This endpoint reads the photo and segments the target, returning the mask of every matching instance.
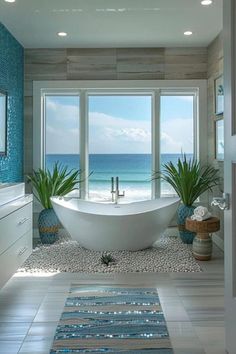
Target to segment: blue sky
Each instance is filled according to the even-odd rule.
[[[151,96],[89,96],[89,153],[151,153]],[[48,153],[79,153],[79,124],[78,120],[79,114],[79,98],[67,96],[47,96],[47,135],[46,144]],[[192,152],[193,141],[193,101],[192,97],[164,96],[161,100],[161,149],[162,153],[169,153]]]
[[[193,96],[189,96],[185,97],[181,96],[162,96],[161,101],[161,108],[163,116],[162,116],[165,121],[172,120],[176,118],[176,117],[180,117],[183,119],[192,119],[193,115]]]
[[[107,115],[120,118],[121,117],[128,120],[150,120],[151,114],[151,96],[89,96],[89,108],[90,112],[102,112]]]

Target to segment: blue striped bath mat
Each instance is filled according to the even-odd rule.
[[[58,325],[50,354],[79,353],[130,353],[143,354],[147,353],[168,354],[173,354],[166,324],[156,289],[150,288],[124,288],[92,286],[88,286],[84,287],[74,284],[71,288],[69,295],[66,301],[65,307]]]

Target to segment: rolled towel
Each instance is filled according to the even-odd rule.
[[[198,216],[203,217],[208,214],[208,210],[207,208],[202,206],[198,206],[198,207],[194,209],[194,215]]]
[[[206,207],[200,206],[198,206],[198,207],[194,209],[194,213],[191,217],[192,220],[201,221],[209,219],[211,216],[211,214]]]
[[[207,220],[208,219],[212,217],[212,214],[210,212],[206,212],[208,213],[203,216],[201,216],[193,214],[191,217],[192,220],[201,221]]]

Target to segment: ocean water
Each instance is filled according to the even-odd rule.
[[[125,199],[130,200],[142,200],[151,198],[151,178],[153,173],[151,165],[152,159],[151,154],[89,154],[89,168],[92,173],[89,179],[89,196],[93,199],[110,199],[111,195],[111,177],[119,176],[120,184],[120,191],[125,191]],[[54,164],[58,161],[62,164],[68,166],[69,169],[80,169],[80,160],[79,155],[71,154],[57,155],[59,154],[48,154],[46,157],[46,168],[52,170]],[[181,155],[179,154],[161,154],[161,164],[171,161],[175,164]],[[161,185],[161,189],[162,195],[173,194],[173,191],[169,184],[162,182]],[[188,157],[192,157],[192,155],[188,153]]]

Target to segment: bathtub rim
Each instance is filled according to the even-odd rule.
[[[136,201],[128,203],[117,204],[113,203],[109,203],[95,202],[88,200],[78,198],[74,197],[69,197],[51,196],[50,199],[53,206],[53,202],[60,207],[63,207],[73,211],[79,212],[83,214],[97,216],[120,217],[129,216],[133,216],[148,213],[164,208],[168,207],[174,204],[177,204],[176,209],[180,203],[180,197],[162,197],[154,199],[142,201]],[[150,205],[149,209],[131,210],[127,213],[127,209],[123,210],[132,204],[132,207],[137,205],[144,204],[150,204],[154,204],[154,205]],[[70,202],[74,200],[78,201],[81,204],[94,206],[95,208],[91,210],[87,210],[84,208],[80,210],[78,205],[74,205]],[[155,207],[155,201],[159,201],[164,200],[170,203],[160,204]],[[100,208],[102,204],[103,209],[107,208],[107,210],[111,212],[109,213],[104,210],[99,210],[99,206]],[[108,209],[111,205],[113,208]],[[97,209],[95,209],[97,205]]]

